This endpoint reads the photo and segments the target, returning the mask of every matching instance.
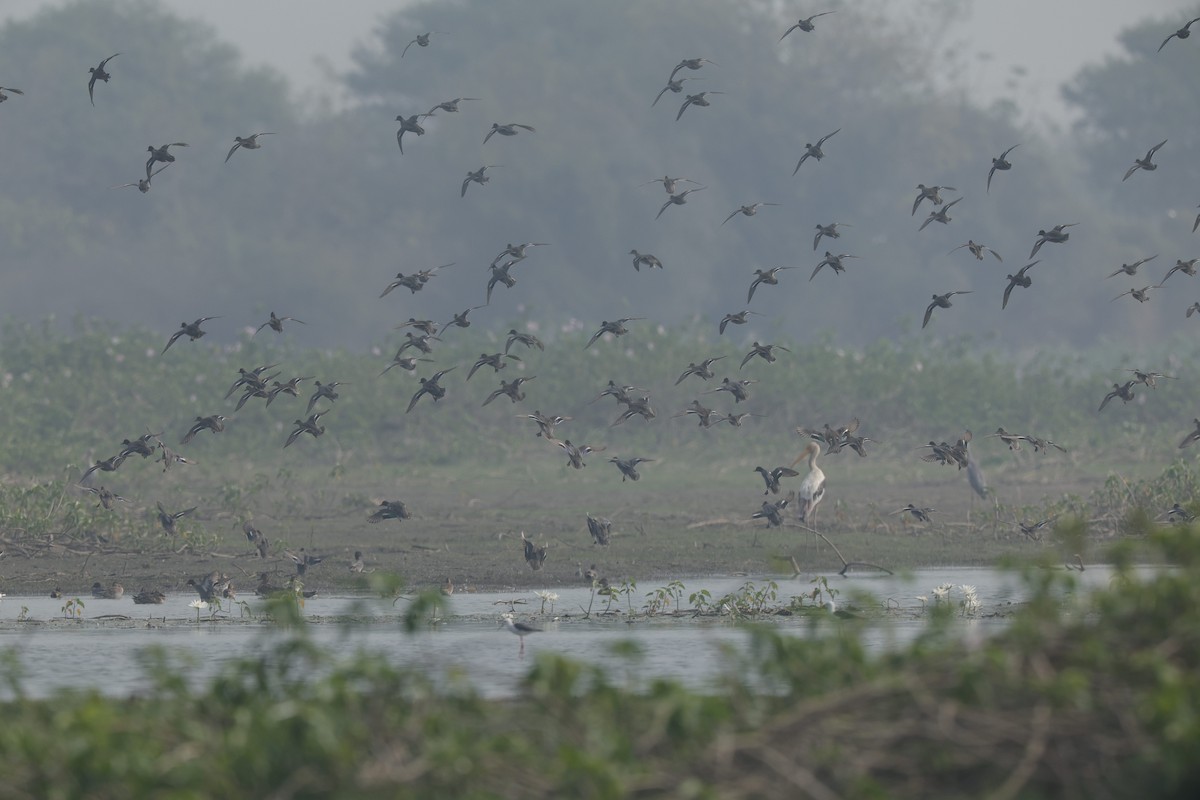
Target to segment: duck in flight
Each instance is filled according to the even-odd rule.
[[[813,250],[816,250],[821,238],[826,237],[836,239],[840,238],[840,232],[837,230],[839,226],[853,227],[847,223],[834,222],[827,225],[823,225],[819,224],[815,226],[817,231],[813,243]]]
[[[817,13],[809,17],[801,19],[786,30],[779,40],[781,42],[791,33],[796,30],[807,32],[811,32],[815,30],[815,26],[813,20],[819,17],[835,13],[836,11]]]
[[[712,103],[707,99],[709,94],[723,94],[724,92],[710,90],[687,96],[684,102],[681,106],[677,114],[676,121],[680,119],[685,110],[690,106],[705,107],[709,107]]]
[[[683,92],[683,83],[688,80],[696,80],[693,78],[683,77],[676,80],[669,80],[667,84],[658,94],[652,104],[653,108],[664,94],[669,91],[677,94]]]
[[[1002,310],[1006,308],[1008,302],[1013,289],[1018,286],[1024,288],[1028,288],[1032,285],[1032,280],[1026,273],[1041,260],[1037,260],[1030,263],[1020,269],[1016,275],[1007,275],[1006,277],[1009,282],[1004,291],[1002,306]]]
[[[424,135],[426,131],[419,123],[420,118],[429,115],[412,115],[406,118],[402,115],[398,115],[395,120],[400,123],[400,127],[396,135],[397,141],[401,154],[403,154],[402,138],[405,132],[410,132],[418,136]]]
[[[415,44],[422,48],[427,47],[430,43],[431,36],[435,33],[441,34],[444,32],[431,31],[422,34],[418,34],[415,38],[408,43],[402,52],[401,58],[403,58],[409,48],[414,44]]]
[[[932,302],[928,305],[924,315],[922,330],[928,325],[935,308],[951,308],[950,298],[955,295],[971,293],[971,289],[965,291],[955,291],[940,295],[936,294],[932,296]]]
[[[460,197],[465,197],[465,193],[470,183],[474,182],[483,185],[490,181],[490,176],[485,174],[487,170],[496,167],[503,165],[484,165],[477,170],[468,172],[466,177],[463,181],[461,186]]]
[[[138,181],[111,187],[109,188],[123,188],[136,187],[140,192],[144,194],[149,192],[151,188],[151,183],[152,177],[166,169],[171,164],[165,164],[155,170],[146,178],[140,178]]]
[[[918,189],[919,193],[913,204],[910,216],[915,215],[915,212],[923,200],[929,199],[935,207],[943,203],[940,193],[941,190],[956,191],[955,187],[947,186],[932,186],[928,187],[923,184],[918,184]]]
[[[657,220],[667,208],[673,205],[682,205],[687,203],[687,195],[693,192],[704,190],[707,186],[700,186],[696,188],[687,189],[677,194],[672,194],[666,202],[661,207],[655,218]]]
[[[680,69],[698,70],[706,63],[716,65],[716,63],[705,58],[693,58],[682,60],[673,70],[669,77],[669,81],[673,80]]]
[[[277,135],[273,132],[259,132],[246,137],[235,136],[235,143],[228,152],[225,161],[227,163],[235,151],[241,148],[249,150],[261,149],[262,145],[258,141],[258,137],[266,135]]]
[[[1054,226],[1050,231],[1042,230],[1038,230],[1038,238],[1031,251],[1030,258],[1032,259],[1040,249],[1043,244],[1048,243],[1064,243],[1069,240],[1070,233],[1064,229],[1080,224],[1078,223],[1069,223]]]
[[[932,211],[920,227],[919,231],[923,230],[931,223],[936,221],[943,224],[947,224],[953,219],[949,215],[949,211],[953,206],[962,201],[963,197],[960,197]]]
[[[635,249],[629,251],[633,258],[632,263],[636,271],[640,272],[640,266],[645,265],[649,269],[656,268],[663,269],[663,265],[660,259],[652,254],[646,253],[644,254]]]
[[[207,321],[220,318],[219,316],[208,317],[200,318],[191,323],[182,322],[179,330],[175,331],[162,351],[162,355],[180,338],[186,334],[192,342],[207,334],[200,328],[201,324]]]
[[[1012,168],[1012,164],[1007,158],[1010,153],[1015,149],[1021,145],[1019,143],[1007,149],[997,158],[993,158],[991,167],[988,174],[986,191],[990,193],[990,183],[996,171],[1007,171]]]
[[[281,333],[283,329],[283,322],[290,321],[300,324],[308,324],[301,320],[288,316],[279,317],[271,310],[270,318],[256,329],[254,336],[264,328],[269,327],[277,333]]]
[[[976,243],[969,239],[967,243],[952,249],[949,253],[953,253],[959,249],[967,248],[972,255],[978,260],[983,260],[983,255],[985,251],[991,254],[999,261],[1003,261],[998,252],[982,244]]]
[[[1140,266],[1158,257],[1157,253],[1147,258],[1137,260],[1131,264],[1123,263],[1118,269],[1106,276],[1108,278],[1121,274],[1132,276],[1136,274]]]
[[[763,284],[773,286],[779,284],[778,272],[783,270],[797,268],[793,266],[784,266],[768,269],[770,270],[755,269],[755,278],[749,288],[747,302],[751,301],[758,286]]]
[[[1153,171],[1157,169],[1158,165],[1153,163],[1152,159],[1156,152],[1167,143],[1168,139],[1163,141],[1154,146],[1149,149],[1144,158],[1136,159],[1134,163],[1125,173],[1122,181],[1127,180],[1132,174],[1138,170]]]
[[[1160,52],[1173,37],[1182,40],[1189,38],[1190,34],[1190,26],[1196,22],[1200,21],[1200,17],[1188,21],[1184,26],[1168,36],[1163,41],[1156,52]]]
[[[840,128],[822,137],[821,137],[815,145],[811,143],[805,143],[806,151],[800,158],[793,172],[793,177],[797,174],[800,167],[804,162],[810,158],[819,161],[823,159],[825,155],[822,149],[823,144],[839,132]]]
[[[177,142],[164,145],[158,148],[148,145],[147,150],[150,154],[146,164],[146,173],[148,181],[151,177],[151,171],[153,164],[157,162],[168,163],[173,163],[177,159],[169,151],[169,147],[185,147],[190,146],[184,142]]]
[[[533,126],[516,123],[510,123],[502,125],[494,122],[482,143],[486,144],[493,135],[498,134],[509,137],[517,135],[520,129],[526,130],[530,132],[537,132]]]
[[[94,87],[97,81],[110,82],[111,74],[107,72],[105,68],[107,63],[113,58],[117,57],[121,53],[116,53],[101,61],[97,67],[89,68],[90,77],[88,85],[89,97],[94,108]],[[14,92],[17,90],[9,90]]]

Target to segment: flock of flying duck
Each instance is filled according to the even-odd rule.
[[[807,471],[796,490],[780,500],[765,500],[752,516],[774,526],[785,524],[784,510],[795,502],[795,516],[801,524],[814,524],[817,508],[825,494],[825,475],[817,463],[823,447],[831,455],[847,447],[865,457],[868,437],[857,435],[858,419],[838,428],[796,428],[808,441],[802,453],[789,466],[756,469],[765,483],[764,496],[781,495],[783,480],[800,476],[794,467],[807,460]],[[466,309],[444,324],[413,317],[396,327],[413,329],[380,376],[397,367],[414,373],[422,363],[432,363],[433,345],[453,328],[469,328],[468,314],[490,304],[495,287],[513,288],[517,281],[511,270],[530,256],[530,248],[545,246],[546,242],[508,243],[489,266],[484,303]],[[295,376],[282,381],[274,363],[240,372],[224,399],[241,390],[235,412],[254,399],[263,399],[267,407],[282,394],[299,397],[299,385],[315,376]],[[164,469],[191,461],[167,447],[161,432],[124,440],[116,456],[95,462],[82,476],[80,485],[96,471],[113,472],[130,456],[157,457]],[[303,420],[297,418],[282,447],[291,446],[303,435],[319,438],[326,430],[319,420],[331,411],[340,383],[316,381]],[[721,91],[684,92],[689,76],[677,77],[681,71],[694,72],[717,62],[701,57],[680,60],[650,105],[655,107],[667,92],[685,95],[675,118],[678,122],[689,108],[705,109]],[[589,454],[606,449],[556,438],[556,428],[572,417],[535,411],[521,416],[535,423],[537,436],[560,449],[571,468],[582,469]],[[929,442],[923,460],[967,468],[972,487],[982,495],[987,490],[967,447],[972,437],[969,430],[952,444]],[[622,409],[613,427],[637,416],[649,421],[656,417],[648,391],[635,386],[622,386],[610,380],[595,400],[612,396]],[[544,352],[545,346],[535,335],[510,329],[503,353],[482,353],[466,374],[464,384],[486,366],[496,375],[519,357],[509,352],[514,344]],[[951,224],[950,211],[965,198],[944,199],[941,192],[956,192],[955,187],[918,185],[911,216],[927,201],[932,208],[917,230],[921,232],[933,223]],[[421,120],[439,113],[459,113],[459,104],[479,98],[460,97],[436,104],[428,112],[397,116],[396,142],[402,155],[404,134],[425,135]],[[189,147],[185,141],[149,147],[144,178],[115,188],[134,187],[147,194],[153,178],[177,160],[170,148]],[[690,195],[708,188],[688,178],[665,175],[646,183],[661,183],[667,195],[655,219],[674,206],[685,206]],[[437,404],[447,391],[440,381],[458,366],[452,365],[421,378],[405,412],[411,412],[424,397]],[[416,295],[450,263],[408,274],[401,272],[381,292],[381,298],[401,287]],[[707,408],[698,399],[674,416],[695,416],[704,428],[724,422],[737,427],[751,413],[723,414]],[[1162,374],[1132,370],[1135,379],[1114,386],[1099,405],[1101,411],[1114,399],[1130,402],[1135,384],[1153,387]],[[525,400],[523,385],[537,378],[536,374],[503,381],[482,401],[484,407],[504,396],[514,405]],[[1123,291],[1114,301],[1128,294],[1141,303],[1176,272],[1195,277],[1197,258],[1177,261],[1160,283]],[[627,323],[642,321],[641,316],[602,321],[583,348],[630,333]],[[1033,259],[1045,244],[1066,244],[1076,223],[1063,223],[1038,232],[1029,257]],[[162,356],[180,339],[197,340],[206,334],[202,324],[222,317],[212,315],[181,323],[162,349]],[[824,148],[842,129],[838,128],[805,145],[792,175],[810,162],[819,163],[828,156]],[[1010,433],[999,427],[994,435],[1015,451],[1026,441],[1037,453],[1061,446],[1044,438]],[[179,441],[184,446],[205,429],[215,435],[225,430],[226,416],[220,413],[197,418]],[[737,405],[748,398],[754,380],[726,378],[704,394],[727,392]],[[190,583],[204,599],[233,591],[227,577],[214,574]],[[367,521],[407,520],[412,514],[402,501],[384,500]],[[781,271],[797,268],[788,266],[755,270],[746,298],[749,305],[759,287],[778,285]],[[690,363],[675,382],[676,386],[693,376],[706,382],[717,376],[712,367],[723,355]],[[622,482],[640,480],[639,465],[655,461],[641,456],[622,458],[614,455],[609,460],[621,474]],[[1001,307],[1006,308],[1014,289],[1031,287],[1030,270],[1041,261],[1032,261],[1008,276]],[[922,328],[929,325],[936,310],[952,308],[951,298],[972,293],[972,289],[934,293],[924,313]],[[89,69],[88,96],[95,107],[95,85],[111,81],[108,63],[122,54],[116,52]],[[1123,182],[1139,171],[1156,171],[1155,155],[1167,144],[1166,138],[1138,157],[1123,175]],[[825,266],[835,274],[846,271],[844,261],[857,256],[826,251],[808,279],[812,282]],[[493,123],[482,140],[537,132],[531,124]],[[757,358],[771,364],[785,347],[755,342],[738,369]],[[1015,168],[1009,157],[1021,144],[1015,144],[990,161],[985,188],[988,193],[996,173]],[[276,134],[265,131],[236,137],[225,158],[226,164],[238,149],[260,150],[259,138]],[[612,521],[588,515],[588,527],[596,544],[608,544]],[[195,507],[172,513],[158,503],[158,518],[167,535],[176,532],[176,521],[195,511]],[[965,249],[978,261],[988,255],[1003,262],[999,251],[970,239],[949,252]],[[533,569],[540,569],[547,552],[521,533],[526,560]],[[503,165],[489,164],[467,172],[459,195],[464,197],[471,183],[483,185],[490,181],[486,171]],[[818,224],[812,250],[816,251],[822,239],[837,240],[848,223]],[[800,20],[783,32],[780,43],[795,31],[813,33],[817,19],[837,12],[827,11]],[[262,559],[270,553],[267,538],[247,521],[244,531]],[[630,250],[634,270],[664,268],[656,255]],[[720,225],[739,215],[750,217],[777,203],[758,201],[733,209]],[[126,499],[102,487],[85,486],[105,509]],[[302,552],[286,553],[300,575],[323,558]],[[285,321],[305,325],[304,321],[272,313],[254,332],[268,328],[282,334]],[[722,336],[728,325],[744,325],[753,312],[748,309],[724,315],[717,327]],[[933,510],[910,504],[894,512],[927,523]],[[1120,267],[1108,276],[1133,275],[1157,253]],[[1159,52],[1174,38],[1186,40],[1197,17],[1163,40]],[[413,44],[425,49],[436,31],[417,35],[401,52],[402,59]],[[97,597],[121,596],[123,589],[98,585],[92,588]],[[1200,441],[1200,419],[1195,419],[1195,428],[1178,446],[1183,448]],[[161,592],[142,590],[136,602],[163,602]],[[508,629],[522,637],[535,629],[508,620]],[[1020,526],[1031,537],[1051,520]],[[0,86],[0,103],[8,99],[6,92],[23,96],[22,90]],[[362,572],[365,564],[359,551],[349,569]],[[271,590],[265,572],[259,590]],[[1198,302],[1187,310],[1187,317],[1200,310]],[[1185,514],[1178,506],[1169,513]],[[1200,227],[1200,215],[1191,230]],[[328,407],[313,411],[320,402]]]

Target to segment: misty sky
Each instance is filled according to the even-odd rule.
[[[1123,53],[1116,37],[1122,28],[1153,10],[1172,25],[1193,0],[964,0],[971,12],[949,32],[944,47],[974,50],[966,73],[955,75],[983,106],[1001,98],[1018,97],[1025,122],[1052,129],[1070,121],[1058,90],[1081,66]],[[338,101],[337,91],[328,74],[347,70],[354,46],[371,42],[375,21],[383,14],[414,4],[408,0],[358,0],[337,4],[321,0],[214,0],[162,0],[161,4],[180,16],[203,19],[215,28],[221,37],[241,49],[248,64],[265,63],[289,75],[303,107]],[[0,15],[21,17],[57,3],[46,0],[0,0]],[[888,5],[899,13],[911,5],[901,0]],[[1014,74],[1014,66],[1024,67],[1024,74]]]

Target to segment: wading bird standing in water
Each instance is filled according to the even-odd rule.
[[[520,643],[519,657],[523,657],[524,649],[524,637],[535,632],[543,632],[540,628],[521,622],[514,621],[512,614],[505,614],[501,619],[501,624],[509,631],[519,637]]]

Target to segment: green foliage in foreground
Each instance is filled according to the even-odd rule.
[[[686,689],[672,681],[647,680],[639,689],[616,684],[602,669],[551,655],[540,656],[515,700],[490,701],[452,679],[441,685],[368,654],[338,659],[312,645],[300,632],[263,657],[243,660],[201,689],[190,688],[179,666],[160,653],[147,658],[154,687],[134,698],[113,700],[92,692],[65,692],[41,701],[22,696],[17,671],[10,667],[0,735],[0,766],[6,797],[577,797],[980,797],[1194,797],[1200,777],[1194,758],[1200,739],[1200,529],[1173,527],[1152,534],[1154,545],[1172,567],[1149,579],[1137,578],[1117,551],[1118,575],[1104,591],[1084,596],[1067,571],[1031,567],[1026,579],[1032,598],[1002,633],[982,641],[964,637],[952,612],[935,615],[925,634],[909,647],[887,654],[867,653],[856,622],[815,616],[813,625],[838,628],[805,640],[755,628],[748,654],[732,657],[726,685],[708,694]]]

